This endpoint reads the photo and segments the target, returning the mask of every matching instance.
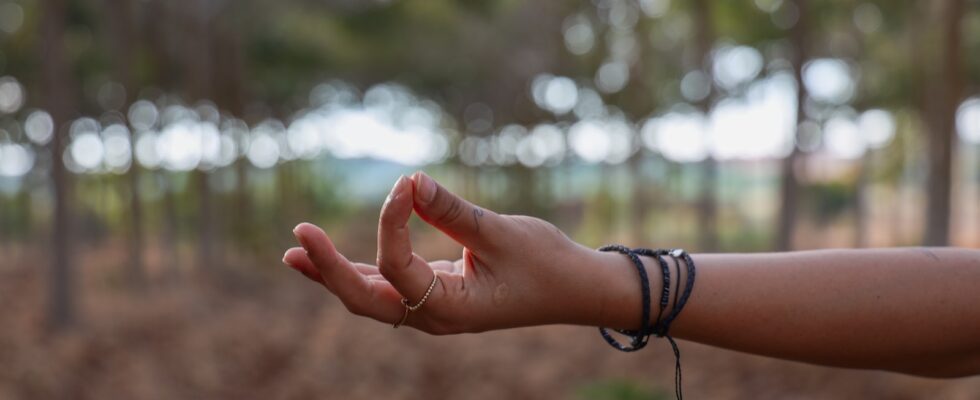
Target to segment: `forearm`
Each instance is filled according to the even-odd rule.
[[[980,251],[956,249],[892,249],[888,250],[839,250],[762,254],[696,254],[693,258],[697,266],[697,278],[692,297],[672,326],[671,333],[676,337],[721,347],[763,355],[834,366],[883,369],[926,375],[964,375],[980,373]],[[603,309],[603,322],[608,326],[635,327],[640,304],[638,294],[632,297],[612,296],[614,304]],[[628,290],[624,274],[632,273],[632,292],[638,292],[635,271],[627,271],[622,262],[617,262],[616,290]],[[656,294],[660,290],[659,269],[648,259],[652,288]]]

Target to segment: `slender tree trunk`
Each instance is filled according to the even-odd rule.
[[[143,227],[143,215],[142,198],[140,192],[140,174],[139,170],[140,166],[135,158],[135,132],[133,132],[131,138],[131,143],[133,146],[133,158],[127,176],[129,186],[130,202],[130,230],[129,259],[130,257],[129,277],[130,283],[135,286],[142,286],[145,282],[145,276],[143,256],[143,244],[144,240]]]
[[[217,64],[215,80],[216,87],[215,100],[221,109],[228,110],[234,117],[243,118],[245,106],[245,65],[243,55],[241,33],[238,27],[245,23],[238,11],[239,7],[229,7],[222,15],[215,35],[218,45],[215,50],[218,55],[215,60]],[[224,224],[218,225],[224,229],[218,233],[220,237],[232,237],[240,240],[245,239],[244,234],[251,231],[253,226],[248,187],[248,160],[244,157],[239,157],[232,167],[237,181],[233,207],[223,207]]]
[[[702,188],[698,205],[699,251],[711,252],[717,250],[719,246],[718,233],[718,199],[717,186],[718,164],[716,159],[709,153],[701,164],[702,180]],[[711,2],[707,0],[694,0],[696,33],[696,44],[699,56],[699,67],[710,77],[712,72],[710,66],[710,53],[714,38],[711,9]],[[714,90],[712,88],[709,95],[696,104],[706,118],[710,112],[712,99]]]
[[[645,182],[642,168],[644,159],[644,151],[640,149],[630,157],[629,161],[630,165],[632,190],[632,214],[629,218],[631,224],[632,242],[641,246],[645,246],[648,241],[648,232],[646,224],[649,204],[647,188],[647,182]]]
[[[190,78],[185,83],[189,85],[186,90],[192,100],[207,100],[213,96],[212,75],[213,64],[211,49],[212,35],[210,23],[212,22],[211,14],[212,0],[190,0],[184,13],[181,17],[189,27],[188,42],[184,49],[184,64]],[[208,173],[199,168],[192,172],[198,194],[198,264],[202,269],[214,267],[214,225],[212,209],[212,194],[210,189]]]
[[[54,189],[54,222],[52,232],[53,256],[49,280],[48,323],[50,328],[56,331],[62,330],[75,323],[76,315],[73,300],[76,296],[73,275],[70,236],[72,225],[71,199],[72,180],[62,161],[62,155],[67,143],[66,123],[73,113],[74,105],[74,94],[68,61],[64,49],[64,32],[67,9],[65,0],[44,0],[42,4],[41,38],[42,44],[40,57],[43,81],[44,105],[51,114],[54,123],[55,131],[50,146],[53,161],[51,173]]]
[[[933,89],[925,91],[932,94],[925,101],[926,121],[932,121],[927,131],[930,136],[927,140],[929,159],[929,177],[927,181],[927,215],[926,228],[923,241],[926,246],[945,246],[950,244],[951,193],[953,158],[955,142],[955,115],[957,106],[961,96],[963,82],[961,46],[962,42],[961,25],[964,8],[964,0],[949,0],[941,3],[939,23],[941,31],[942,53],[938,67],[938,74],[929,74],[929,80],[939,79],[936,85],[928,85]],[[932,46],[932,43],[924,42],[919,45]]]
[[[877,152],[872,148],[868,148],[858,162],[858,175],[855,184],[855,193],[852,206],[854,214],[854,247],[863,248],[870,246],[870,225],[868,219],[870,215],[869,204],[871,200],[868,186],[871,180]],[[858,80],[857,99],[852,106],[859,110],[864,110],[868,109],[865,80]],[[856,54],[865,54],[865,41],[863,35],[856,26],[852,26],[849,31],[850,35],[855,38]],[[865,139],[867,133],[862,132],[861,139]]]
[[[123,108],[124,112],[136,93],[134,80],[132,76],[133,45],[134,31],[132,23],[133,17],[130,0],[105,0],[105,21],[110,33],[109,38],[114,78],[125,88],[127,98]],[[126,275],[131,287],[142,287],[146,278],[143,265],[143,216],[141,196],[139,189],[140,181],[139,166],[135,158],[135,150],[136,132],[132,131],[130,136],[131,152],[133,156],[127,175],[129,200],[129,234],[128,239],[129,261]]]
[[[178,14],[182,4],[167,0],[151,0],[144,3],[145,11],[145,23],[140,26],[148,32],[147,44],[155,58],[155,63],[158,69],[154,78],[157,84],[168,90],[176,90],[178,85],[176,79],[181,76],[181,53],[177,50],[183,42],[180,36],[183,27]],[[180,274],[181,262],[178,233],[179,223],[176,206],[175,191],[172,173],[162,169],[148,176],[155,180],[163,191],[161,218],[162,228],[159,237],[159,241],[162,255],[161,262],[165,264],[163,273],[166,281],[175,281]]]
[[[0,198],[0,254],[10,254],[11,252],[10,247],[15,247],[13,238],[14,224],[11,217],[6,216],[9,214],[13,215],[15,208],[9,205],[10,201],[2,198]]]
[[[163,188],[163,227],[161,235],[163,247],[169,253],[162,258],[163,262],[169,264],[166,268],[167,280],[174,281],[179,276],[180,266],[180,254],[178,232],[178,217],[177,212],[175,187],[171,173],[162,170],[158,172],[157,178]]]
[[[206,269],[214,267],[213,238],[213,230],[212,199],[209,186],[209,173],[198,170],[194,172],[194,178],[198,193],[198,225],[198,263],[201,268]]]
[[[868,211],[867,206],[868,198],[867,188],[870,172],[870,162],[873,157],[869,149],[860,163],[854,201],[855,235],[854,247],[863,248],[869,246]]]
[[[235,163],[234,167],[236,171],[236,208],[237,214],[233,221],[238,221],[235,227],[240,233],[238,237],[242,239],[242,234],[251,232],[254,222],[254,214],[251,209],[251,193],[249,189],[249,161],[242,153]],[[244,117],[246,97],[244,85],[244,60],[242,59],[241,40],[236,31],[231,41],[232,56],[228,58],[232,62],[228,75],[230,84],[228,93],[229,99],[228,107],[236,117]],[[246,143],[239,143],[242,147]]]
[[[800,138],[800,125],[805,119],[804,104],[807,97],[807,91],[802,79],[802,68],[808,57],[807,48],[807,20],[808,16],[806,0],[796,0],[796,4],[799,11],[799,18],[792,31],[794,77],[797,87],[797,99],[796,122],[793,145],[790,154],[782,161],[780,183],[781,189],[781,203],[777,221],[777,227],[774,246],[777,251],[787,251],[793,249],[797,222],[797,212],[799,185],[797,178],[797,165],[802,163],[804,156],[799,149],[797,142]]]

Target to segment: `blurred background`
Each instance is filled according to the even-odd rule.
[[[749,0],[714,2],[706,0],[477,1],[469,0],[237,0],[0,0],[0,398],[489,398],[657,399],[672,394],[672,353],[659,342],[639,354],[621,354],[607,347],[592,328],[546,327],[439,338],[355,318],[325,291],[280,264],[282,252],[295,243],[289,230],[301,220],[321,224],[350,259],[373,261],[377,212],[396,177],[421,168],[470,200],[501,212],[529,214],[550,220],[587,247],[614,242],[651,247],[685,247],[696,252],[742,252],[844,247],[980,245],[980,4],[975,0]],[[823,368],[723,351],[684,342],[684,389],[691,398],[977,398],[980,379],[929,380],[884,373]],[[459,257],[459,246],[413,219],[413,242],[429,259]]]

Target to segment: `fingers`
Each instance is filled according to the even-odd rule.
[[[319,273],[316,267],[307,255],[305,250],[301,247],[294,247],[287,250],[282,261],[286,264],[304,275],[315,282],[326,285]],[[380,277],[380,273],[377,267],[372,265],[361,263],[352,263],[358,272],[370,279],[375,276]]]
[[[441,271],[449,273],[459,273],[454,262],[447,260],[436,260],[438,261],[433,261],[429,264],[432,269],[437,271]]]
[[[424,260],[413,253],[411,245],[407,223],[412,212],[413,202],[413,187],[410,179],[403,176],[397,181],[382,208],[379,224],[378,235],[378,267],[381,274],[406,298],[413,304],[420,300],[425,293],[433,279],[434,272]]]
[[[376,275],[380,275],[380,272],[377,266],[361,263],[354,263],[355,268],[363,275],[368,276]]]
[[[465,246],[478,250],[484,250],[491,246],[492,242],[488,239],[500,223],[500,216],[491,211],[480,208],[466,201],[444,188],[423,172],[419,171],[412,178],[414,185],[414,207],[417,214],[424,220]]]
[[[389,297],[375,296],[375,285],[359,272],[355,266],[336,250],[326,234],[319,228],[311,224],[304,223],[297,226],[294,230],[294,234],[302,245],[306,257],[312,264],[319,275],[323,284],[337,296],[352,313],[377,319],[385,322],[392,318],[392,311],[398,308],[397,300],[393,300]],[[302,258],[300,251],[290,251],[286,253],[285,261],[298,261],[290,264],[309,278],[315,280]]]
[[[299,272],[311,280],[326,286],[319,272],[313,262],[308,258],[305,250],[301,247],[294,247],[287,250],[282,260],[286,264]]]

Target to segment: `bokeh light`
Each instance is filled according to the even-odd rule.
[[[629,71],[629,67],[624,61],[610,61],[603,64],[596,72],[595,81],[596,87],[601,91],[607,93],[613,93],[618,92],[624,88],[629,81],[630,77]]]
[[[105,128],[102,132],[102,137],[104,148],[105,167],[110,171],[120,173],[127,171],[130,168],[132,160],[132,154],[129,129],[125,126],[120,124],[114,124]]]
[[[0,176],[9,177],[20,177],[28,173],[34,165],[35,154],[32,149],[26,146],[14,143],[0,143]]]
[[[880,109],[873,109],[865,111],[861,114],[858,120],[858,125],[869,147],[873,149],[878,149],[887,146],[892,140],[895,135],[896,125],[894,118],[890,112]]]
[[[128,111],[128,115],[129,121],[134,130],[139,131],[144,131],[152,129],[155,127],[159,118],[159,111],[154,103],[146,100],[138,100],[131,105]]]
[[[956,124],[960,137],[965,141],[976,144],[980,144],[980,97],[972,97],[961,104],[958,109],[956,116]]]
[[[592,49],[595,43],[595,34],[591,25],[586,17],[576,16],[566,20],[563,37],[566,47],[570,53],[577,55],[583,55],[589,53]]]
[[[103,161],[105,153],[105,148],[102,140],[97,132],[89,131],[79,133],[75,136],[69,148],[72,159],[83,171],[90,171],[97,170]]]
[[[24,90],[20,83],[14,78],[9,76],[0,77],[0,114],[6,113],[11,114],[16,112],[21,108],[24,103]]]
[[[844,104],[850,101],[854,94],[854,78],[850,67],[844,60],[823,58],[811,61],[805,64],[803,71],[803,81],[810,97],[817,100],[833,104]]]
[[[867,148],[867,143],[864,138],[858,125],[849,113],[839,113],[831,118],[824,124],[823,131],[825,135],[825,142],[827,150],[835,157],[846,159],[853,159],[861,157],[865,152]]]
[[[38,145],[46,145],[52,138],[54,128],[54,124],[50,114],[42,110],[35,110],[29,114],[24,123],[24,130],[29,140]]]
[[[748,46],[723,46],[714,51],[712,72],[713,71],[715,82],[722,88],[728,90],[732,90],[745,83],[749,82],[755,78],[762,69],[763,63],[763,59],[758,50]]]
[[[564,114],[570,111],[576,106],[578,99],[578,90],[576,84],[572,79],[565,77],[544,74],[536,76],[531,82],[532,94],[532,98],[539,107],[559,115]]]

